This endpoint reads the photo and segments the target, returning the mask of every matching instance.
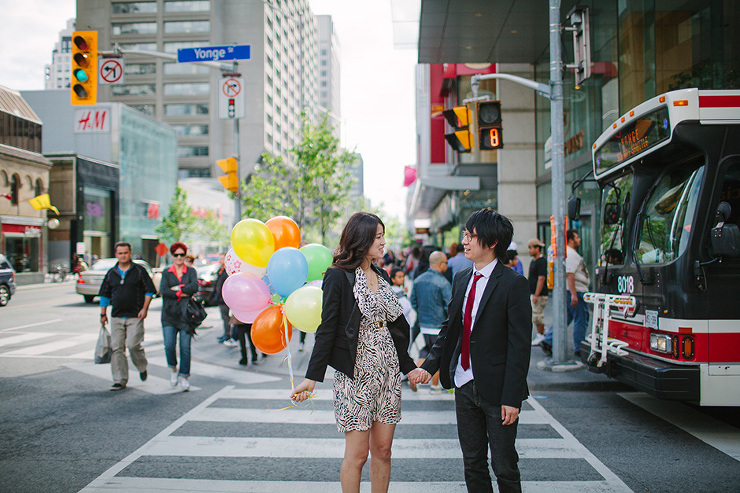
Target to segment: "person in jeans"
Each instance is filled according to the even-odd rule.
[[[419,359],[416,365],[421,365],[434,344],[441,328],[447,317],[448,304],[451,300],[452,290],[451,285],[444,275],[447,270],[447,257],[441,250],[430,253],[429,260],[429,269],[414,280],[411,296],[411,305],[418,315],[420,331],[425,341],[425,346],[420,350]],[[443,389],[439,385],[439,374],[435,373],[432,382],[432,391],[440,391]],[[410,381],[409,385],[412,391],[417,391],[416,384]]]
[[[124,349],[127,345],[133,364],[138,369],[142,382],[147,379],[147,361],[142,344],[145,330],[143,322],[148,313],[148,308],[156,290],[151,278],[145,269],[132,261],[131,245],[126,242],[116,242],[114,251],[119,262],[107,272],[99,290],[101,313],[101,322],[104,326],[108,322],[107,307],[111,305],[111,344],[112,348],[111,369],[114,382],[110,390],[115,391],[125,389],[128,381],[128,363]]]
[[[186,316],[188,298],[198,292],[197,274],[195,268],[185,265],[185,256],[187,252],[187,246],[180,242],[176,242],[169,248],[174,260],[173,265],[163,273],[161,283],[160,292],[163,298],[162,315],[161,319],[167,364],[171,371],[170,380],[171,387],[177,387],[179,378],[181,390],[185,392],[189,390],[189,386],[191,354],[191,344],[192,336],[189,332],[189,326]],[[178,334],[180,343],[180,367],[178,372],[176,349]]]

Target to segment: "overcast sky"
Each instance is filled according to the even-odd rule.
[[[403,217],[407,190],[402,187],[404,165],[415,164],[415,113],[414,68],[417,55],[415,50],[394,49],[390,0],[368,2],[359,0],[309,0],[314,14],[332,16],[340,44],[342,127],[342,144],[348,148],[355,148],[363,155],[365,170],[365,194],[376,207],[382,203],[385,214]],[[5,16],[0,34],[0,85],[19,90],[44,89],[44,65],[51,62],[51,54],[59,33],[66,25],[66,20],[75,16],[76,0],[0,0],[0,10]]]

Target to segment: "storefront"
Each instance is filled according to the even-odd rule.
[[[43,239],[44,219],[3,217],[0,231],[3,253],[21,278],[39,277],[43,282],[43,260],[44,256],[43,247]]]

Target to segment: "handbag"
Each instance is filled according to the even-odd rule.
[[[186,318],[188,326],[187,333],[194,336],[196,334],[195,329],[200,326],[207,316],[207,313],[202,303],[202,299],[197,296],[193,296],[188,299],[186,311]]]
[[[101,324],[99,336],[96,345],[94,356],[94,364],[106,364],[111,362],[112,351],[110,334],[105,326]]]

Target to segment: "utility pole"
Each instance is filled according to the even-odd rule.
[[[236,170],[237,177],[240,177],[239,170],[240,157],[239,134],[239,118],[234,118],[233,143],[233,151],[236,162],[237,169]],[[239,185],[234,195],[234,209],[235,213],[234,224],[236,225],[241,219],[241,179]],[[236,60],[233,60],[233,68],[234,76],[239,77],[242,75],[238,73],[238,64]]]

